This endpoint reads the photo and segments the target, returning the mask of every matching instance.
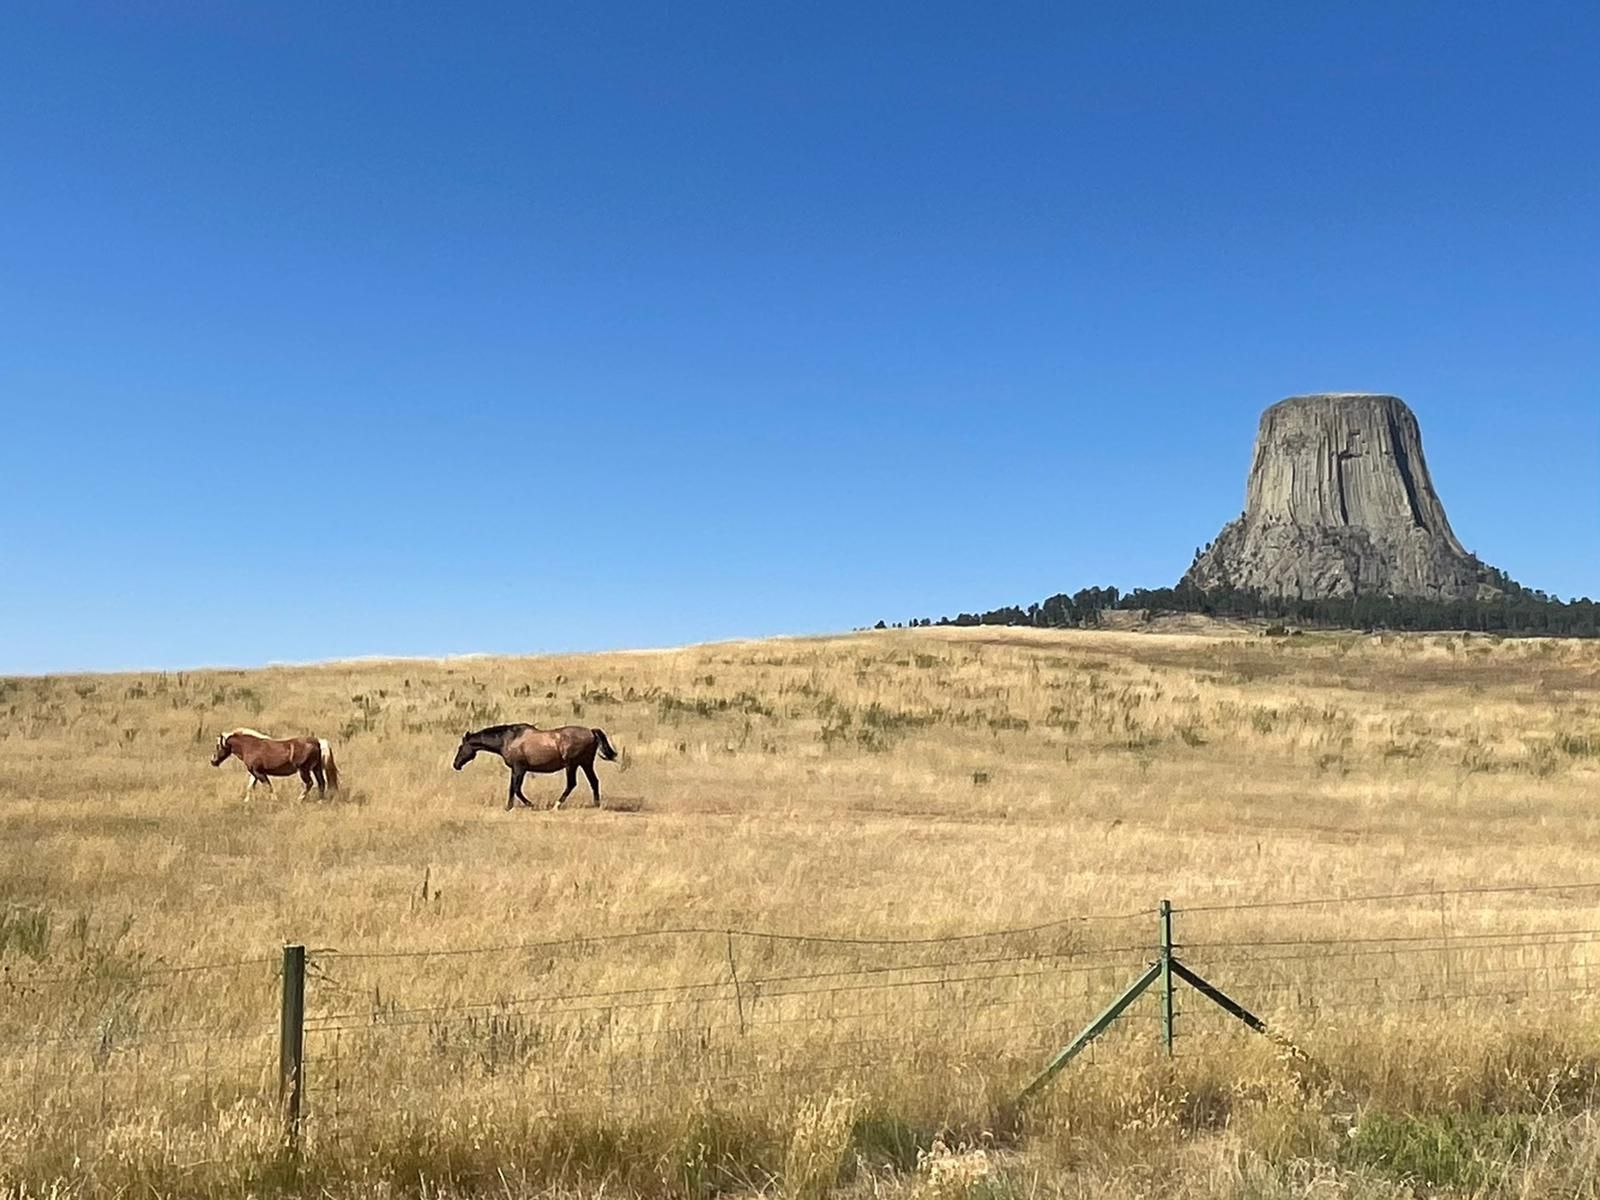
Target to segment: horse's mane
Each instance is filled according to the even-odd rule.
[[[273,740],[270,736],[252,728],[245,727],[241,727],[226,732],[222,736],[224,740],[235,735],[244,735],[259,738],[266,740]]]
[[[469,736],[475,737],[488,736],[501,736],[515,731],[519,731],[535,727],[527,723],[512,723],[492,726],[471,732]]]

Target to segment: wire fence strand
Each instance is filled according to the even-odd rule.
[[[731,937],[751,941],[858,947],[889,947],[949,945],[1034,935],[1081,925],[1131,921],[1150,917],[1150,910],[1126,913],[1074,915],[1036,924],[956,934],[907,937],[823,934],[728,926],[676,926],[471,947],[450,947],[387,951],[344,951],[334,946],[311,950],[312,955],[329,955],[344,961],[458,957],[485,954],[537,952],[576,947],[684,937]]]
[[[1600,882],[1578,883],[1497,885],[1446,889],[1432,889],[1345,896],[1186,905],[1172,909],[1175,914],[1213,913],[1342,905],[1402,900],[1413,900],[1524,893],[1600,891]]]

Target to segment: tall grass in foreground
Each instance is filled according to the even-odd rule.
[[[282,1156],[274,1124],[259,1106],[223,1107],[198,1124],[158,1108],[125,1112],[93,1136],[96,1154],[84,1160],[88,1132],[41,1116],[7,1123],[0,1134],[11,1195],[76,1194],[239,1195],[278,1191],[334,1195],[595,1193],[702,1197],[732,1191],[814,1196],[836,1189],[977,1197],[1026,1194],[1134,1196],[1169,1192],[1189,1196],[1302,1195],[1596,1195],[1593,1167],[1600,1149],[1593,1117],[1600,1067],[1593,1026],[1553,1017],[1536,1033],[1468,1019],[1443,1035],[1391,1030],[1318,1046],[1331,1069],[1308,1071],[1261,1041],[1205,1051],[1170,1063],[1151,1058],[1102,1062],[1068,1076],[1037,1108],[1020,1114],[979,1085],[880,1075],[843,1082],[815,1095],[767,1096],[760,1105],[691,1095],[648,1114],[575,1104],[550,1113],[538,1097],[480,1087],[468,1092],[424,1086],[412,1101],[347,1126],[336,1138],[312,1134],[298,1164]]]

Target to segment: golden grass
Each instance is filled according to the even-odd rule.
[[[1150,959],[1158,897],[1193,910],[1261,901],[1597,881],[1595,784],[1600,777],[1600,645],[1445,637],[1146,635],[981,629],[904,631],[580,657],[494,658],[0,681],[0,913],[0,1190],[201,1194],[301,1190],[706,1192],[848,1188],[970,1195],[1033,1194],[1380,1195],[1417,1170],[1382,1114],[1513,1113],[1516,1174],[1463,1165],[1441,1185],[1480,1195],[1557,1175],[1595,1145],[1582,1121],[1600,1083],[1587,991],[1600,891],[1511,891],[1342,905],[1179,912],[1182,953],[1311,1053],[1309,1065],[1180,994],[1180,1058],[1163,1059],[1150,997],[1022,1116],[1008,1102],[1041,1062]],[[591,812],[582,783],[564,812],[503,811],[506,774],[492,758],[449,770],[462,730],[512,719],[603,726],[624,757],[600,768],[608,807]],[[239,764],[207,765],[215,733],[238,724],[333,738],[347,789],[336,801],[296,803],[298,780],[245,804]],[[312,946],[306,1157],[291,1179],[273,1118],[278,945]],[[1047,929],[955,943],[859,944],[776,941],[755,932],[925,940],[1050,923]],[[665,927],[696,929],[667,937],[570,942]],[[553,800],[560,782],[541,776],[526,791]],[[521,948],[443,957],[423,952],[488,946]]]

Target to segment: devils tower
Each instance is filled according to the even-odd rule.
[[[1290,397],[1268,408],[1261,417],[1247,487],[1245,510],[1197,557],[1182,581],[1207,590],[1228,587],[1309,599],[1366,595],[1416,596],[1439,600],[1472,599],[1496,594],[1506,578],[1468,553],[1456,538],[1428,473],[1416,417],[1400,399],[1390,395],[1334,393]]]

